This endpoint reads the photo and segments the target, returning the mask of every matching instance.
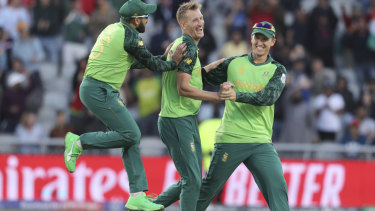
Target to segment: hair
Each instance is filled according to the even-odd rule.
[[[180,5],[176,13],[176,17],[179,24],[183,19],[185,19],[185,15],[188,10],[192,10],[201,9],[202,5],[200,3],[193,1],[189,1],[191,2],[186,2]]]

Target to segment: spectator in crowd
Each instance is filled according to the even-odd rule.
[[[367,111],[367,112],[371,118],[374,118],[375,106],[375,101],[372,94],[369,90],[365,90],[361,93],[360,100],[359,104],[363,106]]]
[[[58,110],[56,113],[56,119],[55,124],[51,130],[49,134],[50,137],[65,137],[65,134],[70,131],[73,132],[74,132],[74,130],[72,126],[67,120],[67,118],[65,112],[61,110]]]
[[[371,71],[374,66],[373,61],[374,55],[371,51],[368,44],[368,40],[370,35],[366,20],[364,16],[361,16],[354,20],[353,19],[353,23],[343,36],[342,41],[343,45],[352,53],[354,61],[354,70],[358,80],[358,84],[363,85],[370,81],[372,76]],[[363,89],[364,87],[360,87]]]
[[[36,113],[27,111],[22,114],[22,115],[20,123],[17,125],[14,133],[16,138],[20,140],[21,144],[19,148],[19,152],[25,154],[40,154],[41,152],[40,147],[37,142],[39,142],[45,138],[46,138],[46,135],[44,130],[42,126],[37,122],[37,118]]]
[[[32,33],[35,34],[40,41],[46,54],[46,60],[53,63],[57,63],[59,59],[59,53],[61,46],[60,40],[59,38],[62,24],[63,20],[63,15],[62,7],[58,4],[57,4],[55,0],[36,0],[35,4],[33,8],[33,18]]]
[[[332,68],[334,67],[334,44],[335,30],[337,25],[338,19],[333,10],[330,4],[329,0],[318,0],[316,5],[313,9],[309,15],[308,25],[308,29],[307,48],[313,56],[322,59],[325,66]]]
[[[307,36],[308,30],[308,18],[307,13],[303,8],[299,8],[299,9],[295,11],[295,19],[290,29],[292,33],[293,40],[295,44],[300,44],[304,46],[306,49],[307,44],[307,40],[308,34]]]
[[[1,114],[1,131],[8,133],[13,133],[17,124],[18,124],[21,118],[22,113],[26,110],[26,100],[29,93],[25,85],[26,80],[26,76],[22,74],[17,72],[12,72],[7,78],[7,87],[4,91],[2,99]]]
[[[82,7],[82,11],[89,16],[90,16],[95,9],[95,6],[96,0],[80,0]]]
[[[156,25],[160,25],[163,29],[165,26],[165,25],[169,23],[173,18],[172,10],[173,2],[172,0],[159,0],[157,4],[157,9],[154,15],[154,20]]]
[[[22,4],[21,0],[9,0],[8,6],[3,7],[5,8],[0,8],[0,27],[4,28],[5,32],[9,33],[9,37],[12,41],[13,40],[17,39],[19,35],[18,26],[20,24],[24,24],[24,23],[29,26],[31,22],[31,18],[29,13],[28,12],[24,7]]]
[[[284,126],[281,131],[280,141],[285,143],[289,142],[294,143],[311,143],[316,137],[315,131],[314,129],[315,119],[310,99],[308,97],[304,97],[306,92],[309,92],[310,86],[309,82],[305,81],[295,86],[288,87],[285,92],[285,98],[283,103],[284,113],[285,118],[284,121]]]
[[[366,137],[362,134],[361,134],[359,130],[359,126],[360,124],[358,120],[353,120],[350,124],[344,135],[341,140],[341,144],[345,144],[346,150],[343,154],[344,158],[349,158],[351,159],[360,158],[364,156],[362,155],[358,152],[360,147],[362,147],[366,145]]]
[[[375,135],[375,120],[369,117],[366,109],[364,106],[360,105],[356,110],[356,113],[354,119],[355,120],[359,123],[359,134],[364,136],[365,137],[365,141],[367,144],[371,144],[375,143],[374,141]]]
[[[234,0],[231,8],[229,14],[227,14],[226,23],[225,22],[228,38],[233,31],[238,31],[244,35],[247,35],[246,30],[248,28],[246,16],[245,6],[243,1],[241,0]]]
[[[109,24],[117,22],[120,18],[117,11],[113,8],[109,1],[110,0],[97,0],[95,9],[91,14],[89,18],[89,23],[88,27],[89,33],[91,37],[91,40],[96,40],[99,35],[104,28]]]
[[[161,32],[159,33],[157,33],[151,37],[150,50],[150,52],[154,54],[154,55],[158,55],[162,54],[168,45],[176,38],[175,33],[176,29],[178,28],[177,23],[173,20],[165,24]]]
[[[276,22],[274,20],[275,16],[274,15],[274,10],[277,9],[273,7],[275,1],[269,0],[252,0],[247,6],[248,23],[251,27],[254,23],[257,23],[263,21],[267,21],[271,23],[272,23]],[[280,30],[275,29],[278,31]]]
[[[337,91],[338,93],[342,95],[343,98],[345,103],[345,107],[344,109],[345,113],[349,115],[353,115],[356,105],[352,91],[349,89],[348,85],[348,81],[346,77],[344,76],[338,76],[336,83]]]
[[[89,38],[88,29],[89,17],[84,13],[82,8],[82,4],[80,0],[72,0],[71,3],[71,9],[64,22],[64,28],[65,26],[64,32],[63,57],[63,63],[65,67],[69,68],[73,68],[76,61],[87,56],[89,52],[87,43]]]
[[[22,61],[22,60],[17,58],[13,58],[12,63],[12,68],[9,74],[12,74],[17,73],[22,74],[25,78],[24,89],[27,90],[28,96],[27,94],[26,105],[26,109],[29,110],[36,112],[38,111],[42,104],[43,94],[43,85],[38,71],[34,72],[32,72],[25,68],[25,66]]]
[[[343,113],[345,106],[345,102],[341,94],[335,92],[335,88],[333,83],[328,82],[324,84],[324,93],[320,94],[315,98],[313,103],[313,107],[315,111],[316,119],[316,126],[320,141],[323,142],[327,141],[330,142],[334,142],[338,139],[338,134],[342,131],[341,114]]]
[[[302,58],[298,58],[292,61],[292,68],[288,72],[288,76],[291,77],[291,86],[293,87],[297,87],[301,85],[301,84],[308,83],[309,85],[307,85],[308,89],[304,90],[307,91],[303,93],[307,94],[302,97],[307,98],[308,98],[310,93],[310,84],[310,80],[307,74],[306,73],[306,62],[305,58],[300,57]]]
[[[30,31],[29,26],[25,23],[20,23],[18,27],[19,35],[19,39],[16,39],[13,46],[12,51],[12,57],[21,59],[24,65],[31,73],[35,72],[39,72],[41,63],[44,59],[45,58],[45,54],[43,48],[39,39],[35,38],[34,36],[30,35]]]
[[[312,95],[315,96],[319,95],[319,94],[323,93],[324,89],[324,85],[328,83],[334,83],[336,80],[336,75],[334,71],[330,69],[325,67],[322,59],[318,58],[314,58],[311,63],[311,69],[312,73],[311,80],[312,88],[311,86]]]
[[[249,50],[249,46],[247,41],[244,40],[242,31],[237,30],[233,30],[235,31],[231,31],[230,36],[230,40],[227,41],[222,48],[220,52],[220,57],[226,57],[224,58],[235,56],[240,56],[244,54],[247,54]]]

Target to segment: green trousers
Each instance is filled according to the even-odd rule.
[[[92,78],[84,78],[84,79],[80,87],[80,97],[83,104],[99,119],[108,127],[109,131],[107,132],[90,132],[80,135],[80,138],[83,149],[99,149],[122,148],[122,159],[128,176],[130,191],[132,193],[148,190],[148,186],[145,172],[139,149],[139,145],[141,134],[139,129],[135,121],[126,108],[124,103],[120,97],[119,92],[107,84]]]
[[[181,180],[171,186],[157,197],[153,202],[158,204],[162,204],[166,207],[179,200],[180,200],[180,210],[185,211],[195,211],[202,180],[202,155],[200,138],[198,128],[198,123],[195,116],[186,116],[188,117],[173,118],[159,117],[158,124],[159,133],[162,140],[167,147],[170,155],[175,165],[177,170],[181,177]]]
[[[271,211],[285,211],[289,210],[286,181],[284,177],[280,160],[272,144],[270,143],[240,143],[236,144],[226,143],[216,143],[211,162],[207,176],[203,181],[197,206],[197,211],[204,211],[208,207],[210,203],[223,187],[230,176],[238,166],[243,162],[253,175],[255,181],[264,197]]]

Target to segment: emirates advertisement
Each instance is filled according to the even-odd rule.
[[[81,156],[78,161],[75,173],[71,174],[65,169],[63,156],[47,155],[0,155],[0,202],[25,201],[58,202],[84,202],[91,203],[114,202],[125,202],[129,195],[129,190],[127,174],[122,165],[121,156]],[[354,207],[375,206],[375,161],[315,161],[293,160],[282,160],[283,169],[288,188],[289,203],[291,207]],[[234,206],[267,206],[251,174],[244,165],[240,165],[228,180],[220,196],[220,200],[223,205]],[[144,157],[143,160],[149,184],[149,192],[158,194],[171,185],[179,180],[179,176],[170,157]]]

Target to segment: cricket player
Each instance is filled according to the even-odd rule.
[[[270,49],[276,42],[275,36],[276,32],[274,26],[268,22],[255,23],[252,29],[251,40],[252,52],[245,55],[228,58],[214,70],[202,70],[203,80],[206,85],[218,85],[226,81],[230,82],[235,85],[227,84],[222,93],[229,92],[231,97],[227,100],[223,117],[215,136],[215,147],[207,176],[203,181],[196,211],[204,211],[222,188],[227,180],[236,168],[243,162],[252,174],[271,211],[289,211],[286,182],[283,176],[282,166],[279,157],[272,144],[272,129],[274,117],[274,104],[279,97],[285,85],[286,73],[285,67],[273,59],[269,53]]]
[[[167,147],[170,155],[182,179],[171,186],[152,201],[166,207],[180,199],[180,210],[185,211],[194,211],[199,196],[199,192],[202,181],[202,154],[198,124],[196,116],[198,114],[202,100],[224,100],[230,98],[220,97],[218,92],[211,92],[202,90],[201,65],[198,56],[199,50],[197,46],[200,40],[204,35],[204,21],[203,16],[200,10],[201,6],[198,2],[192,1],[181,4],[178,10],[176,16],[183,33],[181,37],[175,40],[172,50],[180,43],[185,43],[187,47],[187,54],[178,66],[176,71],[164,72],[162,79],[162,103],[158,123],[159,134],[163,142]],[[205,67],[209,69],[216,67],[223,60],[219,60]]]
[[[139,129],[135,121],[126,108],[124,103],[119,94],[119,90],[123,83],[128,70],[137,67],[146,67],[151,70],[159,72],[173,70],[175,69],[185,54],[183,52],[187,46],[180,45],[170,57],[169,61],[165,61],[167,52],[162,56],[153,56],[146,48],[139,34],[145,32],[145,27],[148,21],[149,14],[155,12],[156,8],[156,4],[146,4],[139,0],[129,0],[120,8],[119,12],[121,16],[120,22],[109,25],[102,31],[91,51],[88,62],[83,81],[80,87],[80,97],[84,105],[109,128],[109,132],[91,132],[83,134],[79,136],[72,133],[67,133],[65,140],[65,148],[64,159],[66,167],[69,172],[74,172],[76,161],[83,150],[94,149],[123,148],[122,159],[129,179],[130,195],[125,207],[130,210],[164,210],[163,205],[155,204],[148,200],[144,192],[148,189],[147,179],[139,150],[139,145],[141,134]]]

